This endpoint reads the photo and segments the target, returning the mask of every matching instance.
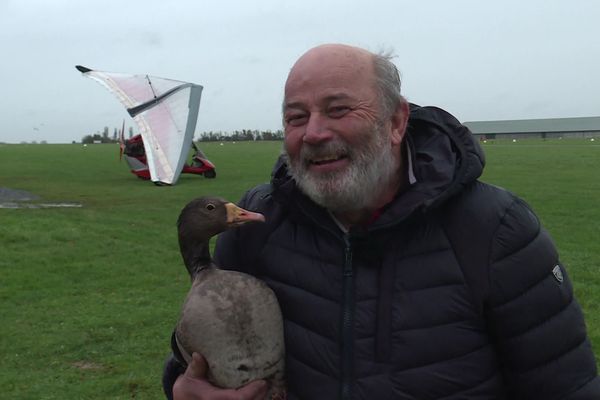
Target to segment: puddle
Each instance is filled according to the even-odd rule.
[[[76,203],[34,203],[18,202],[20,203],[14,202],[6,202],[4,203],[0,203],[0,209],[4,208],[5,209],[11,209],[26,208],[30,209],[49,208],[79,208],[83,207],[82,204]]]
[[[83,204],[75,203],[62,202],[58,203],[38,203],[34,201],[40,200],[40,196],[23,190],[7,188],[8,187],[0,187],[0,209],[11,209],[26,208],[30,209],[49,208],[81,208]]]

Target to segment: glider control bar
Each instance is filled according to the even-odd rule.
[[[133,117],[152,107],[169,96],[176,92],[180,90],[194,85],[190,83],[186,83],[172,89],[157,97],[139,105],[128,109],[127,110],[130,116]]]

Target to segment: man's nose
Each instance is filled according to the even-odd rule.
[[[326,117],[318,113],[312,113],[309,117],[308,121],[305,126],[305,133],[303,139],[304,142],[311,144],[315,144],[331,138],[331,131],[329,130]]]

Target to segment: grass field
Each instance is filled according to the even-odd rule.
[[[216,194],[236,201],[249,186],[269,180],[270,169],[280,150],[281,142],[203,143],[202,149],[217,166],[217,179],[211,180],[185,174],[174,187],[158,187],[135,178],[118,159],[118,145],[0,145],[0,186],[30,191],[41,196],[43,202],[82,203],[82,208],[25,209],[0,209],[0,371],[0,399],[162,399],[160,380],[163,359],[169,350],[168,340],[190,280],[181,262],[176,239],[175,222],[182,205],[200,194]],[[508,188],[528,201],[537,212],[557,243],[574,283],[575,291],[584,310],[596,354],[600,354],[600,206],[600,145],[581,140],[532,141],[486,143],[487,167],[483,180]]]

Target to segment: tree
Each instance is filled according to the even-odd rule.
[[[273,140],[273,133],[269,130],[261,132],[261,137],[262,135],[263,140]]]
[[[199,135],[198,140],[200,142],[227,141],[245,141],[268,140],[283,140],[284,134],[282,130],[278,130],[274,132],[270,130],[263,131],[246,129],[236,130],[231,133],[222,131],[216,132],[211,131],[207,132],[203,132]]]

